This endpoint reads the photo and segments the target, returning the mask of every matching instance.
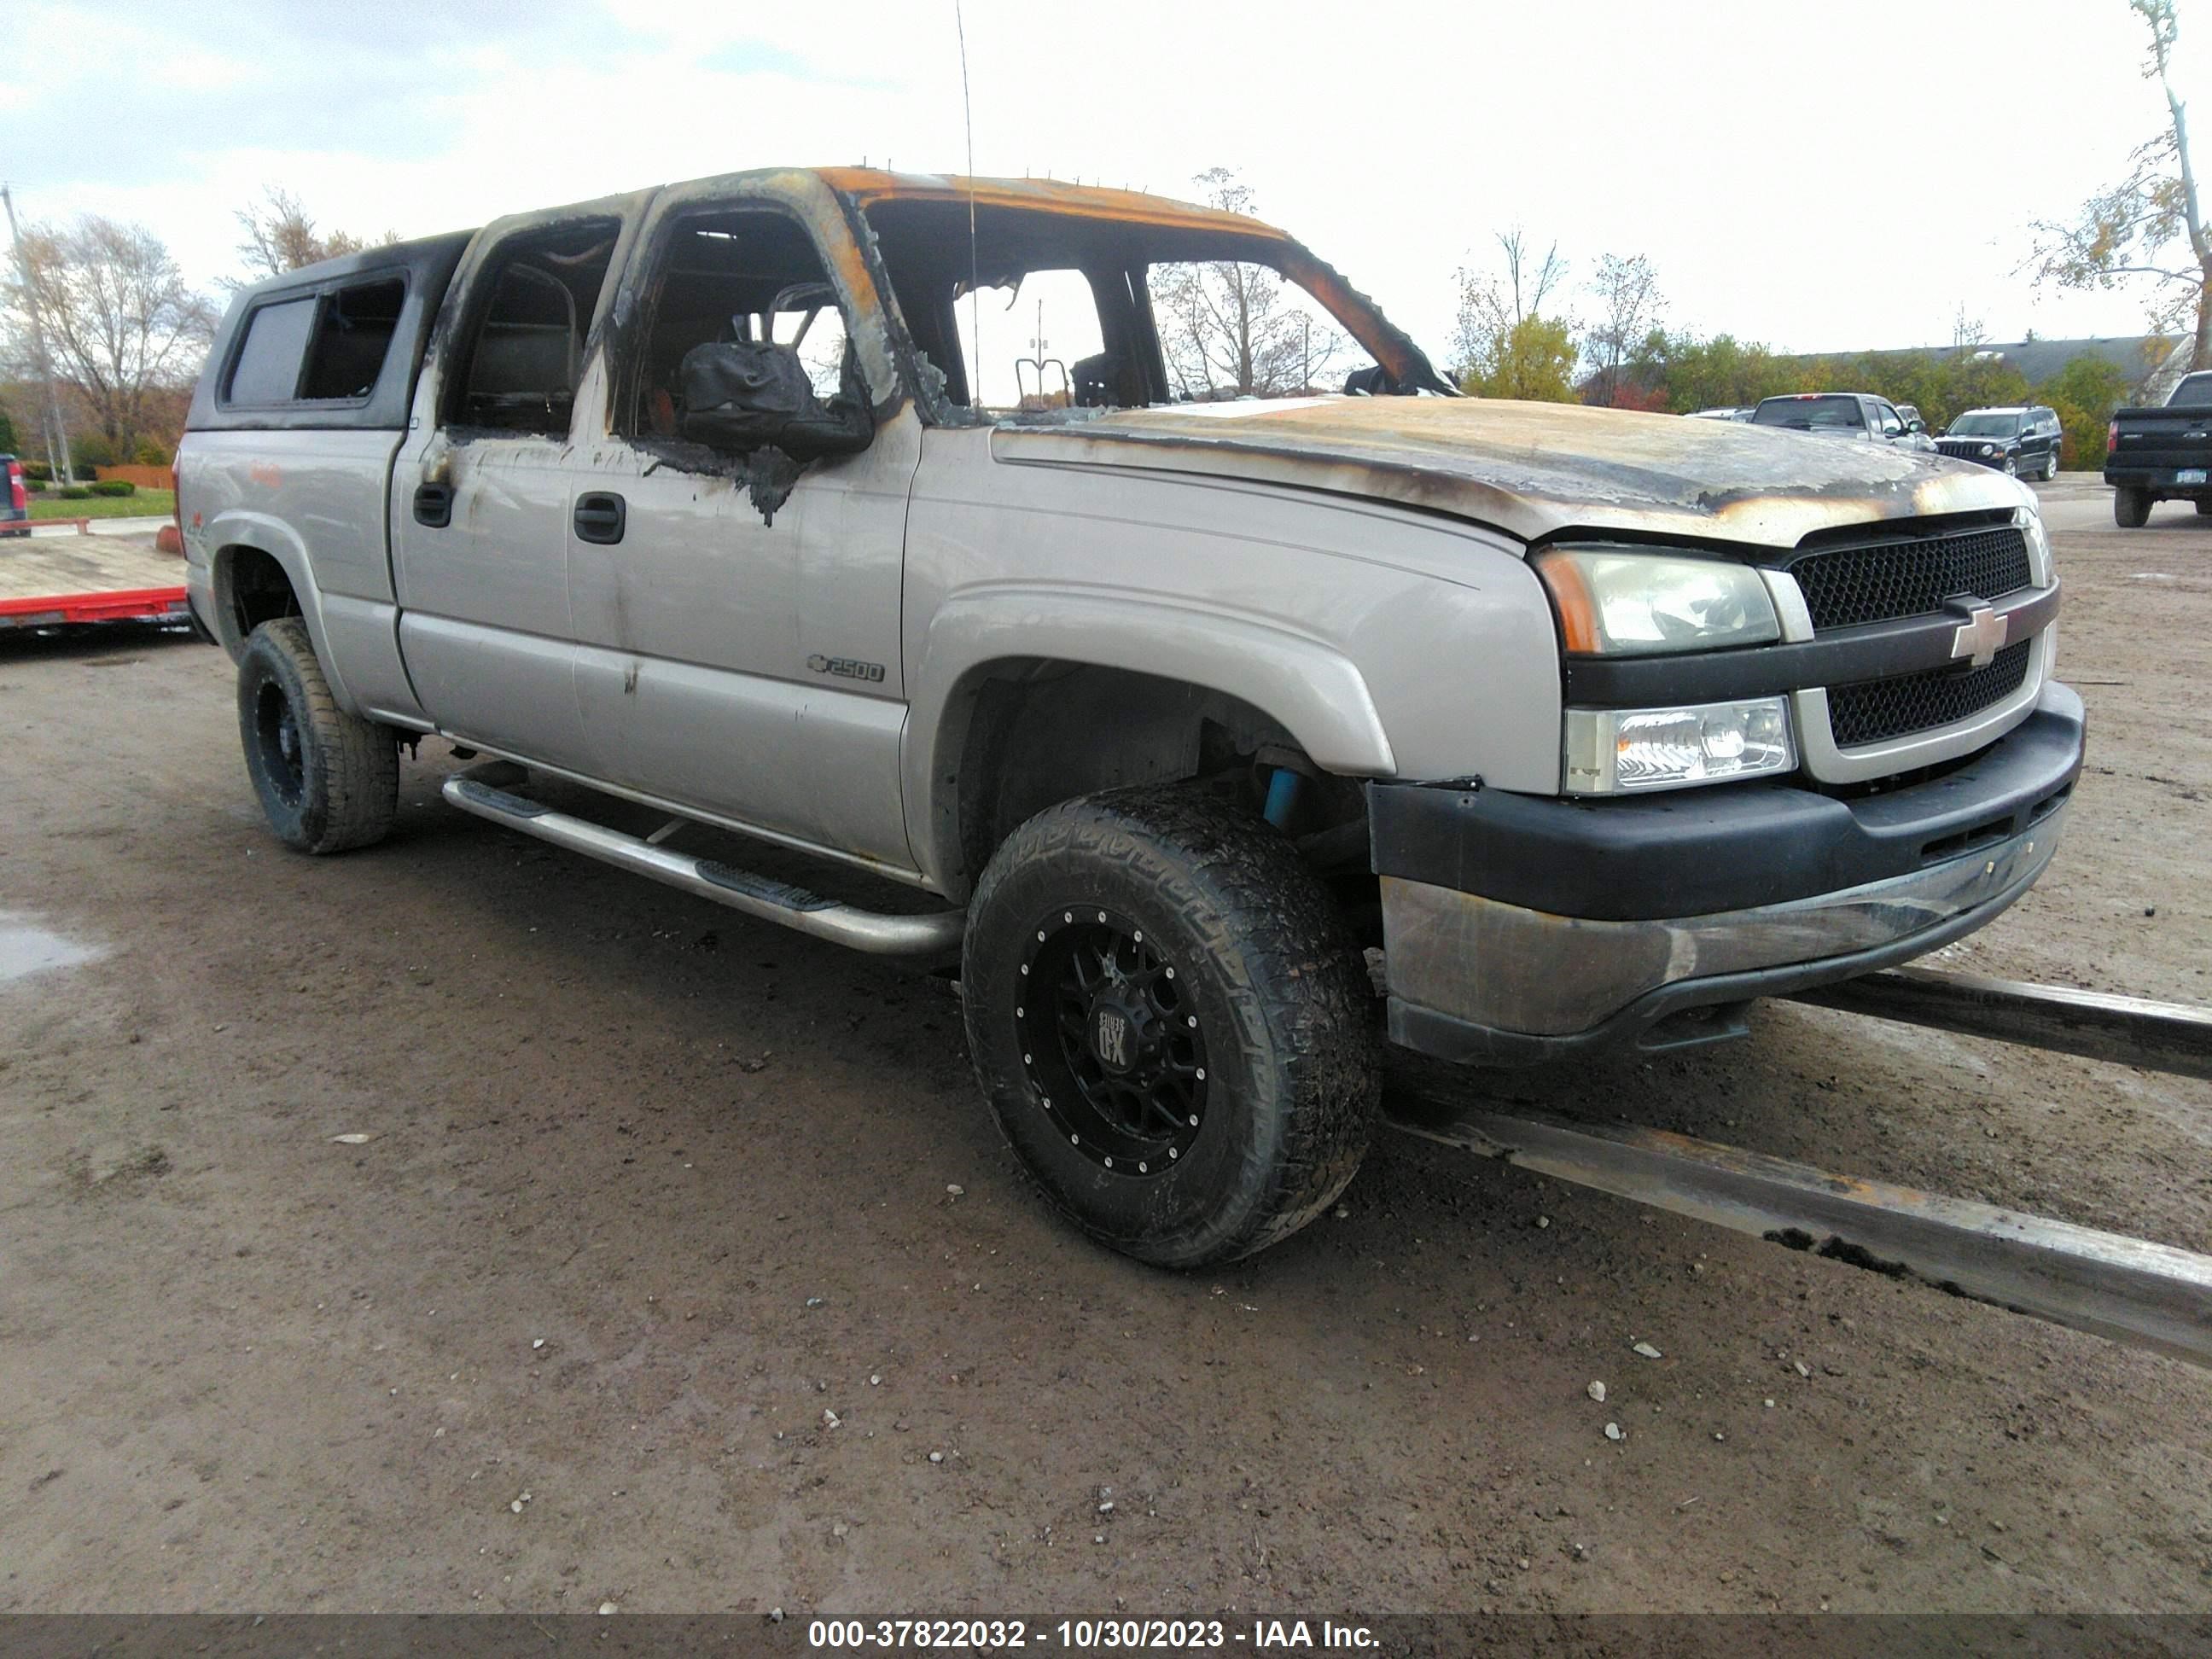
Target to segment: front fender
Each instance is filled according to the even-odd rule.
[[[1297,632],[1249,617],[1054,587],[1007,584],[963,594],[943,605],[931,620],[919,662],[912,666],[911,708],[901,761],[909,842],[925,877],[942,891],[964,889],[958,845],[957,769],[973,701],[994,664],[1041,659],[1127,670],[1189,684],[1237,697],[1280,723],[1316,764],[1330,772],[1360,777],[1394,777],[1397,763],[1366,680],[1351,660],[1332,647]]]

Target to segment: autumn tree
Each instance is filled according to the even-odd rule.
[[[374,243],[340,229],[321,231],[297,197],[279,185],[265,185],[261,199],[235,211],[234,216],[246,234],[236,248],[246,268],[245,276],[224,279],[224,286],[233,290],[327,259],[362,252],[371,246],[389,245],[399,240],[396,233],[388,231]]]
[[[2179,33],[2175,0],[2128,0],[2150,34],[2150,52],[2143,73],[2159,82],[2169,111],[2166,126],[2134,152],[2130,173],[2113,186],[2091,198],[2069,223],[2038,222],[2034,259],[2039,280],[2075,289],[2136,288],[2143,293],[2152,327],[2160,333],[2186,326],[2193,330],[2193,366],[2212,365],[2212,237],[2204,222],[2189,147],[2185,103],[2176,92],[2169,70]]]
[[[1583,343],[1592,366],[1591,383],[1587,394],[1589,401],[1613,406],[1623,402],[1623,370],[1633,351],[1649,335],[1663,306],[1655,273],[1646,256],[1602,255],[1589,288],[1599,308]]]
[[[1152,268],[1152,299],[1164,356],[1176,396],[1184,399],[1285,396],[1314,389],[1346,349],[1345,338],[1293,284],[1269,268],[1247,260],[1213,260],[1157,264]],[[1255,212],[1255,194],[1229,169],[1215,167],[1194,177],[1209,205],[1246,216]]]
[[[146,227],[87,215],[65,231],[29,226],[23,235],[19,285],[9,294],[10,331],[20,342],[27,325],[25,289],[37,300],[52,366],[111,455],[128,457],[157,428],[166,427],[178,392],[196,379],[212,336],[216,315],[205,299],[189,286],[165,245]]]
[[[1463,380],[1482,362],[1498,362],[1514,331],[1531,317],[1540,314],[1547,300],[1565,287],[1569,269],[1554,242],[1539,258],[1522,228],[1497,234],[1500,264],[1492,270],[1462,265],[1454,273],[1459,296],[1452,347],[1455,375]]]
[[[1455,274],[1459,295],[1454,342],[1455,374],[1462,390],[1480,396],[1548,401],[1574,401],[1572,380],[1579,353],[1571,318],[1546,314],[1544,307],[1564,289],[1568,269],[1554,243],[1539,257],[1521,228],[1498,234],[1498,264],[1488,270],[1462,265]]]

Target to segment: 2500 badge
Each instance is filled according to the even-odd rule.
[[[857,659],[836,658],[815,653],[808,658],[807,665],[811,672],[871,683],[882,683],[885,678],[885,667],[880,664]]]

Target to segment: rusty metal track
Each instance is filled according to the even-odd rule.
[[[1589,1123],[1534,1112],[1505,1115],[1434,1094],[1394,1089],[1386,1102],[1392,1123],[1411,1134],[1852,1265],[1920,1281],[1954,1293],[2212,1368],[2212,1257],[2002,1208],[1838,1174],[1747,1151],[1646,1127]]]
[[[2203,1079],[2212,1079],[2212,1011],[2100,993],[1907,968],[1801,992],[1790,1000],[1900,1023],[1916,1024]]]

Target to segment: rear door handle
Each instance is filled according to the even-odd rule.
[[[577,497],[573,514],[574,530],[580,541],[599,544],[614,544],[623,541],[626,522],[626,502],[621,495],[610,492],[588,492]]]
[[[450,526],[453,492],[449,483],[425,483],[419,485],[414,494],[413,512],[416,522],[428,527],[443,528]]]

